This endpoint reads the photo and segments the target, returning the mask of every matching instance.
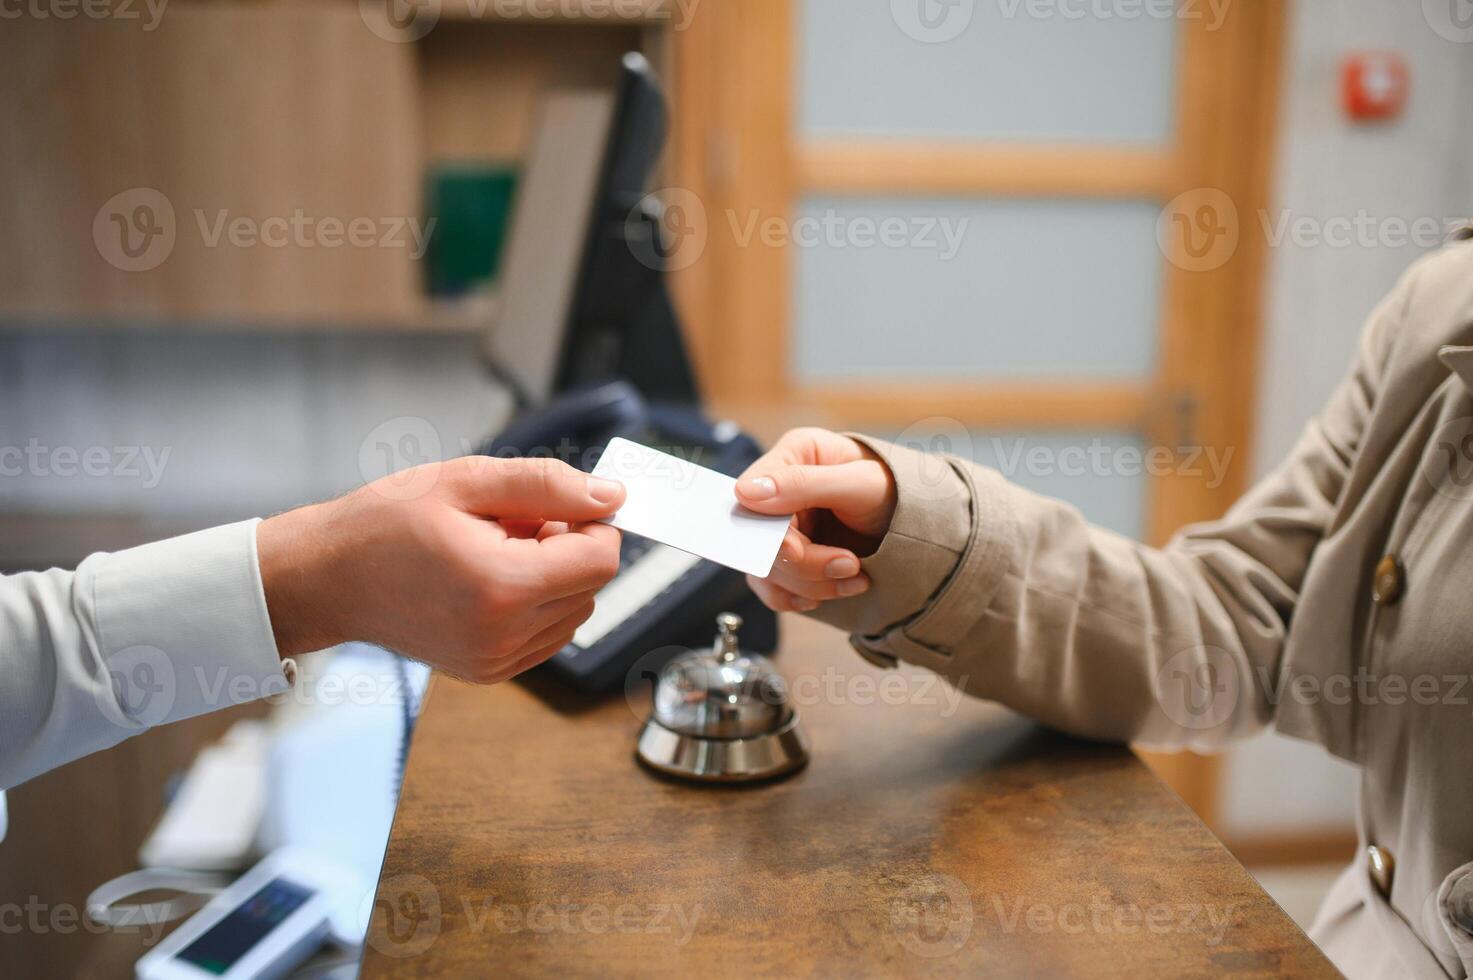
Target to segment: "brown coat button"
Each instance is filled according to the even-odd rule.
[[[1404,567],[1399,559],[1392,555],[1387,555],[1379,563],[1375,571],[1372,592],[1374,600],[1380,605],[1393,605],[1399,601],[1404,591],[1405,581]]]
[[[1391,852],[1373,843],[1367,847],[1368,872],[1372,883],[1383,898],[1389,899],[1394,875],[1395,861]]]

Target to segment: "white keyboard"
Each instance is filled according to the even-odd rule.
[[[573,642],[579,648],[585,649],[595,644],[656,598],[701,561],[699,557],[662,544],[657,544],[619,573],[617,577],[596,594],[594,614],[576,631]]]

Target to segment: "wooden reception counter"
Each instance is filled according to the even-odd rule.
[[[619,696],[590,703],[534,681],[481,689],[437,677],[419,722],[375,904],[363,976],[851,976],[855,975],[1338,976],[1329,963],[1189,810],[1127,748],[1066,739],[988,704],[960,697],[922,670],[880,671],[853,655],[841,634],[796,617],[784,617],[784,647],[775,660],[788,681],[813,749],[810,766],[786,781],[745,788],[705,788],[657,778],[637,765],[632,752],[646,709]]]

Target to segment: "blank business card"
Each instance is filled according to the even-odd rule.
[[[620,481],[628,491],[625,505],[606,522],[621,530],[651,539],[754,576],[765,578],[770,572],[792,517],[759,515],[736,503],[734,478],[620,437],[609,442],[592,475]]]

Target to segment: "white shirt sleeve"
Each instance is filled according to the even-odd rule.
[[[219,527],[115,553],[90,555],[74,572],[57,570],[0,577],[0,789],[8,788],[76,758],[107,748],[148,728],[284,691],[287,687],[270,624],[257,559],[256,520]]]

